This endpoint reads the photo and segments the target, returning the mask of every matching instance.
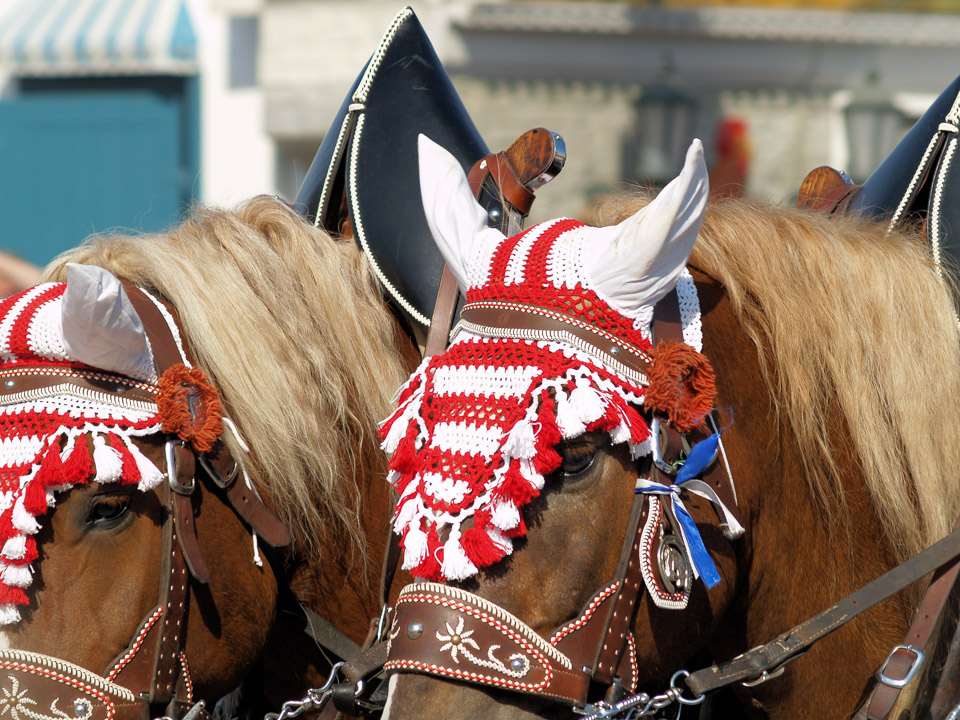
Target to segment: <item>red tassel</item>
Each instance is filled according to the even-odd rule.
[[[10,538],[22,533],[12,525],[12,508],[9,508],[0,515],[0,541],[4,542]]]
[[[24,557],[18,559],[2,558],[4,563],[10,565],[26,565],[35,561],[39,556],[35,538],[32,536],[25,536],[25,550]]]
[[[493,564],[504,557],[505,552],[490,536],[485,530],[475,526],[466,530],[461,537],[461,545],[465,553],[472,563],[478,567],[483,567]]]
[[[560,466],[562,459],[555,448],[562,440],[562,435],[558,426],[555,411],[555,401],[545,393],[541,398],[537,421],[539,425],[536,440],[536,454],[532,460],[535,470],[542,475],[548,474]]]
[[[417,433],[417,428],[415,424],[411,426],[406,435],[399,443],[396,450],[392,456],[388,466],[390,470],[394,470],[402,474],[412,473],[415,469],[416,465],[416,456],[415,441]]]
[[[394,486],[397,493],[402,496],[410,482],[415,478],[415,474],[411,472],[412,473],[405,473],[400,475]]]
[[[25,510],[32,515],[36,517],[44,514],[48,507],[46,490],[42,482],[36,477],[25,486],[23,498],[23,505]]]
[[[0,582],[0,604],[29,605],[29,600],[26,594],[22,588],[9,586]]]
[[[60,458],[59,444],[55,443],[48,447],[40,466],[36,474],[30,484],[37,482],[43,487],[61,485],[67,482],[67,478],[64,469],[63,464]],[[44,509],[47,507],[44,502]]]
[[[431,527],[428,532],[427,547],[427,551],[422,561],[414,568],[409,572],[413,577],[431,581],[438,581],[441,576],[441,566],[436,557],[437,552],[441,546],[435,528]]]
[[[525,536],[527,532],[527,528],[523,518],[521,514],[519,525],[517,527],[510,530],[504,532],[505,536],[512,539]]]
[[[510,500],[516,507],[521,507],[539,495],[539,490],[530,483],[520,472],[518,462],[513,461],[504,475],[502,483],[494,492],[495,497]]]
[[[140,471],[132,454],[120,438],[112,433],[108,433],[108,442],[119,454],[121,459],[122,469],[120,479],[120,483],[124,485],[138,483],[140,479]]]
[[[86,436],[75,437],[74,446],[63,465],[63,474],[66,482],[74,484],[85,484],[93,474],[94,470],[91,456],[87,448]]]

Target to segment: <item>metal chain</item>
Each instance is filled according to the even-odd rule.
[[[289,720],[297,717],[306,712],[320,711],[326,704],[332,694],[332,688],[339,670],[344,663],[340,662],[333,665],[327,680],[322,687],[309,689],[305,697],[300,700],[292,700],[284,703],[279,713],[269,713],[264,716],[264,720]]]
[[[698,705],[705,699],[704,695],[688,698],[683,697],[684,688],[678,687],[678,680],[687,677],[690,673],[684,669],[673,674],[670,682],[671,687],[663,693],[651,696],[646,693],[638,693],[627,697],[611,705],[600,701],[593,706],[594,712],[582,720],[603,720],[620,716],[631,717],[649,717],[674,704],[685,705]]]

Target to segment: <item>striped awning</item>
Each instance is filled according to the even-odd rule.
[[[0,66],[18,76],[49,76],[159,74],[192,74],[196,72],[196,37],[184,0],[0,0]]]

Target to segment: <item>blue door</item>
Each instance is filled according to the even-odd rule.
[[[196,183],[196,144],[192,136],[195,125],[184,92],[159,92],[141,87],[110,86],[106,80],[103,87],[61,85],[38,92],[26,92],[0,103],[0,249],[11,251],[41,266],[60,252],[79,244],[88,234],[118,229],[156,231],[175,222],[191,199]]]

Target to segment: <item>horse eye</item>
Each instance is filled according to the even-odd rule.
[[[130,506],[130,498],[124,495],[105,495],[96,497],[92,502],[88,513],[87,522],[92,525],[112,525],[121,519],[126,513]]]
[[[562,459],[560,470],[567,477],[576,476],[586,472],[593,465],[597,451],[596,445],[590,442],[573,442],[561,445],[558,451]]]

